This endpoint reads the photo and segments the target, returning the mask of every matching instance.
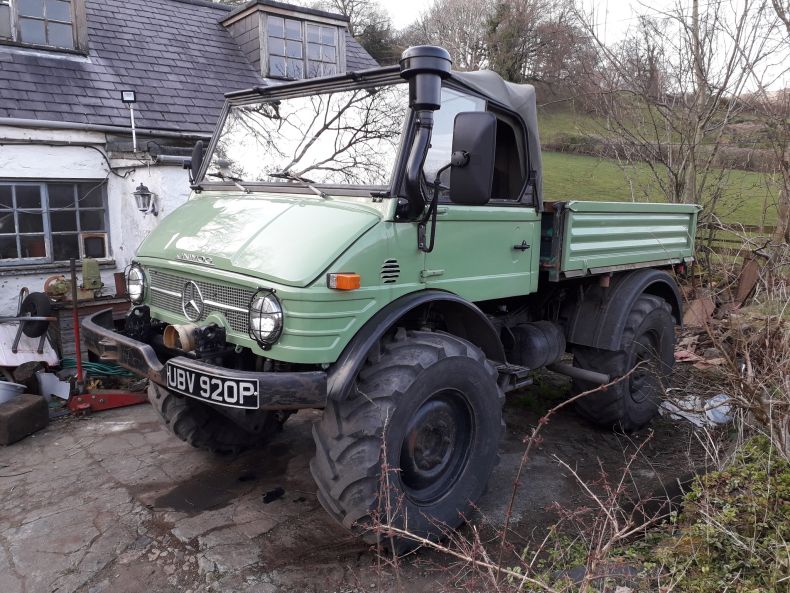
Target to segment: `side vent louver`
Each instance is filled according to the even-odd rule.
[[[388,284],[389,283],[394,283],[399,279],[400,269],[398,261],[394,259],[388,259],[383,263],[381,271],[381,277],[382,283]]]

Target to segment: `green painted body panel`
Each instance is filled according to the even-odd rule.
[[[697,218],[700,209],[697,205],[574,201],[568,203],[556,213],[562,219],[554,227],[562,231],[553,239],[559,242],[554,251],[554,257],[558,266],[559,277],[568,277],[647,265],[668,265],[693,261]]]
[[[210,256],[216,268],[258,276],[277,283],[303,287],[311,283],[322,270],[360,236],[380,220],[383,213],[373,208],[350,201],[325,200],[296,195],[261,196],[241,193],[220,195],[204,193],[189,200],[161,222],[159,227],[145,239],[138,249],[138,256],[175,260],[184,252]]]
[[[534,293],[537,289],[540,224],[540,217],[534,208],[518,206],[479,206],[441,205],[438,209],[435,249],[426,256],[426,284],[429,288],[442,289],[455,293],[472,302]],[[518,250],[513,247],[525,240],[529,248],[525,250]]]
[[[394,200],[373,204],[370,199],[344,198],[325,200],[319,197],[301,196],[284,197],[257,193],[251,196],[206,193],[177,209],[151,234],[138,251],[137,261],[145,268],[174,274],[181,278],[207,282],[217,286],[255,290],[262,287],[274,290],[284,309],[284,330],[279,340],[266,353],[245,332],[232,330],[229,318],[221,312],[212,312],[201,324],[216,323],[226,328],[229,343],[250,347],[256,353],[281,361],[313,364],[334,362],[357,331],[382,307],[399,297],[426,287],[421,280],[425,257],[417,248],[416,223],[394,223]],[[238,222],[254,232],[288,222],[288,226],[277,230],[282,245],[276,255],[281,261],[273,261],[271,251],[255,260],[249,237],[236,236],[242,232],[219,224],[229,224],[227,213],[235,211],[234,202],[249,215]],[[361,288],[353,291],[338,291],[327,288],[325,274],[331,272],[355,272],[361,275]],[[173,324],[186,323],[187,319],[180,311],[154,306],[149,291],[145,299],[154,318]],[[348,235],[330,236],[320,226],[338,227],[331,218],[338,213],[349,216]],[[179,261],[176,256],[183,251],[213,258],[213,266]],[[395,283],[382,276],[382,268],[387,260],[396,260],[401,270]],[[289,220],[281,214],[276,218],[254,221],[253,215],[260,216],[273,212],[287,212],[291,207],[296,215],[304,213],[304,221],[297,216]],[[200,237],[200,241],[185,243],[198,246],[195,250],[173,245],[183,237]],[[244,266],[235,266],[238,256],[231,251],[235,248],[245,250]],[[289,273],[289,261],[297,265],[298,273]],[[223,204],[217,209],[207,201],[217,199]],[[199,219],[201,214],[212,219],[211,225]],[[303,286],[296,283],[309,277],[310,281]],[[329,249],[323,248],[318,241],[325,241]],[[279,280],[284,275],[290,283]]]
[[[249,337],[243,324],[232,326],[232,313],[214,310],[200,324],[216,323],[226,328],[228,340],[274,360],[310,364],[332,364],[352,338],[376,312],[399,297],[428,288],[450,291],[472,302],[535,293],[538,285],[541,231],[541,215],[530,207],[497,205],[471,207],[447,204],[439,205],[435,250],[427,254],[417,249],[417,222],[395,222],[395,199],[374,200],[367,197],[330,197],[266,193],[202,192],[170,214],[139,248],[137,261],[152,273],[165,273],[176,279],[176,289],[188,280],[209,283],[204,299],[218,299],[223,290],[240,290],[249,295],[259,288],[274,289],[284,309],[284,330],[279,340],[265,352]],[[691,258],[697,207],[683,206],[570,202],[561,212],[565,226],[559,243],[563,269],[570,274],[588,272],[596,267]],[[176,299],[153,305],[150,290],[145,297],[154,318],[173,324],[187,323]],[[361,275],[361,288],[353,291],[332,290],[325,285],[328,272],[355,272]],[[211,258],[212,265],[183,261],[183,253]],[[530,247],[524,250],[513,249],[524,242]]]

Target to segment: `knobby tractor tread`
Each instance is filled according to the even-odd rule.
[[[169,430],[179,438],[196,448],[222,455],[234,455],[260,444],[280,429],[281,425],[274,413],[268,413],[263,420],[264,426],[261,432],[253,433],[246,431],[218,412],[209,408],[206,404],[173,394],[163,387],[151,382],[148,389],[149,400]]]
[[[497,372],[477,347],[453,335],[423,331],[408,331],[400,327],[393,335],[382,340],[369,354],[350,397],[342,402],[328,400],[321,420],[312,427],[317,451],[309,466],[318,488],[318,499],[327,512],[337,521],[348,529],[358,533],[369,543],[391,543],[369,529],[374,513],[385,511],[379,500],[382,483],[383,444],[389,421],[412,387],[418,386],[426,371],[441,361],[454,357],[464,359],[484,370],[485,381],[490,381],[496,394],[487,402],[490,410],[495,410],[496,422],[494,450],[497,450],[504,433],[504,423],[501,416],[504,394],[497,384]],[[470,513],[474,499],[463,507],[444,511],[438,519],[449,528],[458,527]],[[483,483],[470,495],[479,497],[499,456],[496,451],[488,467],[480,467],[474,481]],[[416,527],[419,535],[434,539],[441,537],[442,533],[435,523]],[[398,481],[398,468],[389,467],[390,488],[394,488]],[[406,542],[395,543],[400,552],[414,546]],[[410,529],[415,524],[413,515],[408,518]],[[462,483],[466,476],[457,480]]]
[[[620,341],[620,350],[616,352],[584,347],[574,349],[574,365],[582,368],[607,373],[613,378],[624,375],[632,368],[632,347],[647,325],[659,330],[662,342],[659,353],[661,367],[660,378],[663,382],[668,377],[674,362],[675,323],[670,305],[663,299],[653,295],[643,294],[637,299],[628,315]],[[649,422],[657,414],[659,402],[656,398],[649,398],[638,405],[630,400],[630,379],[627,378],[603,391],[595,392],[576,401],[576,409],[583,416],[599,426],[627,431],[637,430]],[[580,393],[591,389],[596,386],[576,379],[573,386],[574,393]]]

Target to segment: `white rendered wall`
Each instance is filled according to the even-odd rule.
[[[115,294],[113,272],[123,270],[133,257],[138,245],[165,215],[171,212],[189,197],[188,173],[179,166],[157,166],[138,159],[112,159],[108,165],[104,149],[106,138],[104,133],[61,130],[37,130],[0,126],[0,180],[32,180],[107,179],[108,211],[111,253],[115,263],[114,267],[102,268],[102,279],[105,285],[104,294]],[[31,292],[43,290],[44,281],[51,275],[68,273],[62,266],[58,269],[17,270],[0,267],[0,316],[16,314],[19,290],[26,286]],[[146,185],[156,196],[160,212],[158,218],[138,211],[132,194],[140,183]]]

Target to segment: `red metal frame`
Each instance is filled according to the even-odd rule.
[[[96,390],[89,393],[74,395],[68,401],[67,406],[71,412],[78,414],[94,412],[147,403],[148,401],[147,395],[127,392],[107,390]]]

